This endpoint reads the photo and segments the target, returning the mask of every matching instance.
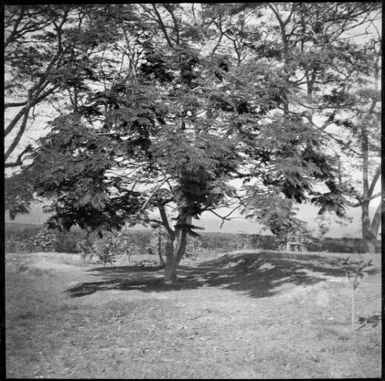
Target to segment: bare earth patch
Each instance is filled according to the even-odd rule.
[[[95,264],[83,265],[80,256],[51,253],[6,255],[6,377],[17,378],[305,378],[381,377],[381,327],[363,327],[353,335],[350,329],[350,287],[343,273],[335,265],[335,256],[307,254],[298,255],[266,252],[240,252],[218,257],[209,261],[186,261],[179,272],[180,282],[174,287],[162,285],[163,270],[132,265],[106,266]],[[357,315],[367,316],[379,312],[381,305],[380,258],[375,256],[375,265],[359,286],[357,294]]]

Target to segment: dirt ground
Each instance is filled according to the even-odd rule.
[[[352,333],[350,326],[351,287],[342,271],[335,265],[336,255],[290,254],[266,252],[239,252],[204,261],[188,261],[183,263],[179,272],[180,282],[174,287],[162,285],[163,270],[156,267],[145,267],[133,264],[115,266],[94,264],[84,265],[78,255],[48,253],[30,254],[6,254],[6,373],[9,378],[298,378],[336,378],[355,377],[360,378],[381,377],[381,323],[374,327],[368,325]],[[357,315],[368,317],[381,311],[381,268],[380,255],[375,255],[372,267],[357,289],[356,304]]]

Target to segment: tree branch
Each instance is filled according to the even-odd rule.
[[[232,211],[227,214],[224,218],[228,218],[234,211],[241,207],[241,205],[236,206],[235,209],[234,207]]]
[[[371,196],[359,201],[360,202],[354,203],[347,200],[345,200],[346,204],[351,207],[356,208],[354,207],[359,207],[364,203],[381,196],[383,194],[380,192],[377,193]]]
[[[220,33],[220,34],[219,38],[210,55],[212,57],[219,46],[223,38],[224,34],[223,30],[222,29],[222,18],[220,15],[219,24],[217,22],[213,21],[215,25],[218,29]]]
[[[17,114],[8,125],[5,130],[4,132],[4,136],[6,136],[11,132],[18,122],[22,116],[23,116],[27,109],[27,106],[24,106]]]
[[[147,206],[151,200],[152,198],[155,194],[160,188],[160,187],[170,179],[167,178],[161,182],[154,190],[149,197],[145,202],[140,209],[138,213],[142,212]]]
[[[158,23],[165,37],[168,44],[171,48],[173,48],[173,44],[170,39],[166,30],[165,26],[161,17],[155,5],[156,4],[152,4],[152,6],[155,12],[158,19]]]
[[[19,130],[15,138],[6,152],[4,158],[5,162],[9,157],[14,150],[21,139],[22,135],[23,135],[26,128],[29,113],[31,106],[28,105],[25,111],[23,120]]]
[[[169,224],[167,216],[165,210],[164,205],[158,205],[158,207],[161,217],[163,226],[164,226],[168,233],[172,241],[173,240],[175,239],[175,233],[171,228]]]
[[[372,180],[370,187],[368,191],[368,197],[371,197],[374,191],[375,186],[381,174],[381,165],[379,165],[376,169],[376,171]]]
[[[177,20],[174,13],[170,7],[169,5],[164,3],[163,5],[165,9],[169,12],[172,18],[174,25],[174,29],[176,36],[176,42],[178,46],[180,42],[179,27]]]
[[[23,156],[27,153],[32,151],[33,149],[31,145],[28,145],[18,156],[15,162],[11,163],[5,163],[4,166],[5,168],[9,168],[19,166],[23,164]]]
[[[41,77],[39,81],[35,84],[28,90],[27,89],[28,98],[24,106],[13,119],[6,128],[4,133],[6,137],[14,128],[20,119],[24,114],[24,121],[26,115],[28,115],[30,108],[38,103],[60,86],[61,85],[57,85],[42,94],[41,93],[47,86],[50,83],[46,81],[49,76],[52,69],[55,63],[63,56],[64,52],[61,51],[56,54],[50,62],[45,72]],[[25,131],[21,129],[22,133]],[[24,127],[25,130],[25,124]]]
[[[27,101],[24,101],[20,102],[13,102],[5,103],[4,105],[4,109],[12,107],[18,107],[25,106],[27,103]]]
[[[326,135],[331,138],[339,144],[343,146],[351,152],[352,152],[361,158],[362,157],[362,153],[359,152],[350,147],[350,145],[346,143],[342,140],[334,136],[333,134],[329,133],[323,129],[320,130],[321,133]],[[316,128],[320,128],[314,124],[313,124]]]
[[[229,221],[232,219],[227,217],[229,216],[227,216],[223,217],[213,210],[206,210],[212,213],[218,217],[222,220],[220,227],[220,229],[221,229],[225,221]]]
[[[13,24],[13,29],[9,36],[7,37],[5,42],[4,43],[4,50],[6,49],[9,44],[15,40],[18,33],[19,33],[17,29],[20,24],[21,21],[24,16],[25,11],[24,7],[19,7],[20,11],[20,15],[19,16],[15,21],[14,26]]]

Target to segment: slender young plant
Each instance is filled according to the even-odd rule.
[[[355,302],[356,290],[364,276],[364,270],[368,267],[372,265],[371,259],[367,261],[359,260],[354,260],[349,257],[340,260],[339,264],[343,269],[349,281],[352,286],[352,291],[351,314],[351,324],[353,332],[355,331]]]

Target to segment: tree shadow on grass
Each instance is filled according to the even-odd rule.
[[[171,285],[166,285],[163,281],[164,270],[159,267],[123,266],[100,267],[89,270],[98,280],[88,282],[84,282],[67,290],[71,297],[77,297],[89,295],[98,291],[109,290],[139,290],[145,292],[164,292],[173,290],[192,289],[203,287],[215,287],[245,292],[248,296],[257,298],[275,295],[282,291],[282,286],[313,285],[325,280],[327,276],[345,277],[345,273],[338,265],[336,258],[325,257],[305,254],[289,254],[266,252],[261,253],[231,254],[193,266],[179,266],[178,271],[178,283]],[[370,276],[378,273],[380,269],[372,269],[367,272]]]

